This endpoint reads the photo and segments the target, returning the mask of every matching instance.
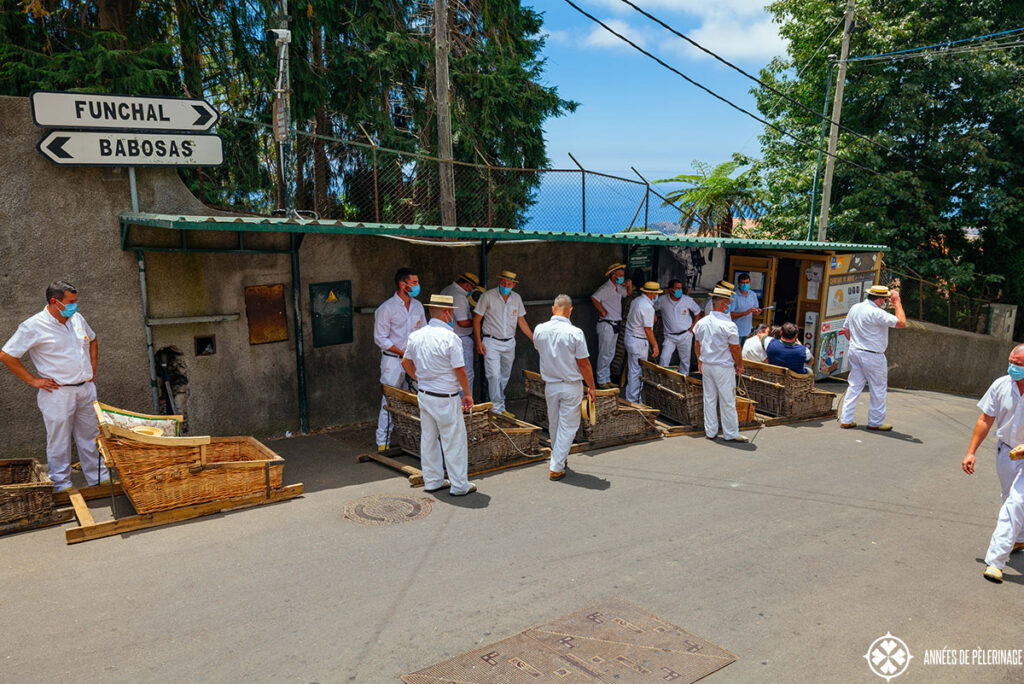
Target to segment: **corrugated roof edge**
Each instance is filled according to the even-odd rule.
[[[788,250],[890,251],[885,245],[784,240],[713,237],[668,234],[656,231],[608,233],[592,233],[484,228],[349,222],[334,220],[317,220],[279,217],[243,216],[205,216],[125,212],[120,215],[120,223],[178,230],[222,230],[252,232],[296,232],[316,234],[389,235],[444,237],[459,239],[534,240],[628,244],[646,244],[711,247],[752,248]]]

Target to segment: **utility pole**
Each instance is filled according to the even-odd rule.
[[[449,79],[448,60],[449,48],[447,18],[447,0],[434,0],[435,63],[436,79],[436,98],[438,135],[440,191],[442,225],[449,226],[456,226],[456,209],[453,166],[451,162],[453,157],[449,94]]]
[[[811,203],[807,236],[808,241],[813,239],[817,199],[817,190],[821,172],[821,165],[822,151],[824,144],[828,114],[828,95],[830,90],[832,73],[837,57],[833,54],[829,54],[827,74],[825,81],[825,90],[823,98],[822,121],[819,136],[815,170],[810,197]]]
[[[821,213],[819,219],[817,239],[822,242],[826,240],[831,198],[831,193],[840,120],[848,59],[851,27],[854,16],[855,0],[848,0],[842,39],[837,81],[831,119],[828,147],[823,184]]]

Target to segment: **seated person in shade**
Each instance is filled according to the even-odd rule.
[[[781,325],[780,339],[772,339],[766,346],[767,363],[787,368],[797,373],[805,373],[805,363],[809,363],[812,359],[811,352],[799,342],[797,326],[793,323],[788,322]]]
[[[766,352],[765,348],[771,338],[768,335],[768,327],[764,324],[759,324],[752,335],[745,342],[742,349],[742,359],[758,362],[766,363]]]

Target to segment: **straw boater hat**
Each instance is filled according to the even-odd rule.
[[[616,271],[621,270],[626,270],[626,265],[622,263],[617,262],[608,267],[604,274],[607,277]]]
[[[715,287],[711,294],[712,297],[716,297],[728,299],[731,299],[733,295],[732,291],[726,288],[722,287]]]
[[[890,291],[888,287],[883,285],[875,285],[868,289],[868,296],[877,297],[890,297]]]
[[[663,292],[663,290],[657,282],[653,281],[648,281],[642,286],[641,291],[648,294],[659,294]]]
[[[467,298],[470,303],[475,307],[479,299],[480,295],[484,293],[486,289],[481,286],[477,286],[477,287],[467,294]]]
[[[470,283],[475,287],[479,286],[479,279],[477,275],[469,271],[459,274],[458,278],[466,280]]]
[[[721,280],[715,287],[723,287],[728,289],[734,291],[736,288],[735,284],[725,280]]]
[[[506,279],[518,283],[519,281],[516,273],[506,270],[504,270],[499,274],[498,279]]]
[[[452,296],[448,295],[432,294],[428,306],[429,308],[446,309],[454,309],[454,300]]]

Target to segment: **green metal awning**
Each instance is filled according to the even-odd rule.
[[[478,240],[515,241],[533,240],[614,244],[740,248],[779,250],[857,252],[888,251],[885,245],[786,240],[750,239],[737,237],[702,237],[680,234],[668,234],[657,231],[636,231],[612,233],[592,233],[417,225],[348,222],[336,220],[318,220],[295,218],[247,216],[203,216],[128,212],[120,215],[121,232],[124,237],[130,225],[143,226],[183,231],[228,231],[232,232],[361,235],[377,235],[413,238],[444,238],[456,240]],[[147,249],[141,246],[123,245],[127,249]]]

